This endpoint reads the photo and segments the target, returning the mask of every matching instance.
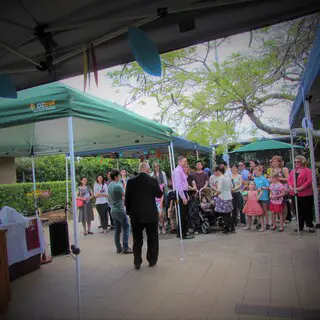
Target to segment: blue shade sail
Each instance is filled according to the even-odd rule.
[[[128,31],[129,41],[130,46],[133,54],[137,62],[145,72],[153,76],[161,77],[161,61],[159,53],[157,48],[147,35],[147,34],[138,28],[134,27],[130,27]]]

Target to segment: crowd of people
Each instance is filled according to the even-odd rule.
[[[212,170],[204,167],[201,161],[197,162],[194,169],[189,166],[186,158],[181,155],[178,159],[178,166],[173,170],[171,180],[160,167],[159,162],[154,161],[151,171],[148,163],[140,162],[139,173],[135,172],[134,177],[129,178],[125,169],[108,171],[106,176],[98,175],[93,188],[88,185],[87,177],[82,177],[78,188],[77,201],[79,212],[79,221],[83,226],[83,232],[85,236],[93,234],[90,223],[94,220],[92,201],[94,199],[96,208],[101,220],[101,233],[108,233],[110,229],[115,229],[114,238],[117,253],[134,253],[134,265],[138,270],[142,262],[141,251],[143,242],[142,231],[146,229],[148,240],[148,249],[147,258],[150,266],[155,266],[158,256],[158,235],[169,232],[176,234],[183,239],[193,239],[199,231],[193,221],[192,217],[197,210],[210,211],[214,214],[222,217],[225,234],[236,232],[235,227],[240,223],[245,230],[252,230],[254,225],[259,232],[270,230],[284,231],[286,223],[295,218],[295,197],[297,197],[299,216],[299,222],[297,227],[301,232],[306,225],[311,233],[315,232],[313,224],[313,195],[311,170],[306,166],[307,162],[306,158],[302,156],[297,156],[294,161],[294,168],[290,172],[279,155],[271,158],[268,169],[254,160],[248,163],[242,162],[233,165],[229,168],[225,162],[215,166]],[[130,225],[132,229],[133,239],[133,250],[129,247]],[[202,190],[210,190],[210,197],[201,195]],[[180,210],[180,221],[177,214]]]

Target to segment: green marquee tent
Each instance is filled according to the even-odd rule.
[[[17,99],[0,99],[0,156],[30,156],[32,147],[34,155],[68,153],[68,117],[73,117],[74,145],[74,151],[79,152],[131,145],[142,145],[167,142],[171,140],[170,136],[172,132],[170,128],[144,118],[116,104],[84,93],[60,83],[54,83],[19,91]]]
[[[87,151],[106,148],[126,146],[134,144],[141,145],[171,141],[171,129],[141,117],[113,103],[86,94],[59,83],[55,83],[24,90],[18,93],[18,98],[13,100],[9,99],[0,99],[0,156],[31,156],[34,190],[36,189],[36,179],[34,161],[34,156],[39,155],[63,153],[70,155],[70,171],[72,195],[72,203],[74,238],[74,245],[70,247],[76,258],[76,267],[78,315],[81,319],[81,286],[79,254],[80,252],[78,234],[76,195],[75,166],[74,152]]]
[[[251,152],[269,150],[290,149],[291,149],[291,144],[286,143],[274,140],[259,140],[239,148],[229,153],[236,153]],[[299,149],[303,149],[303,147],[296,145],[295,144],[294,148]]]

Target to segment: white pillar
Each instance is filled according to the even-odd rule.
[[[179,225],[180,239],[180,243],[181,253],[180,260],[184,260],[184,250],[183,239],[181,221],[181,212],[180,207],[178,190],[176,189],[176,185],[177,185],[174,181],[174,173],[172,176],[172,182],[175,190],[177,202],[177,212]],[[172,164],[173,168],[175,168],[174,151],[173,147],[173,143],[171,141],[170,145],[171,153]]]
[[[174,168],[172,160],[171,152],[171,148],[169,144],[168,149],[169,160],[170,166],[171,178],[172,184],[173,186],[173,172]],[[179,222],[178,219],[178,215],[177,213],[176,215],[176,223],[178,226]],[[178,211],[177,204],[175,202],[175,210],[176,214]]]
[[[117,170],[120,170],[119,158],[116,159]]]
[[[298,237],[300,237],[299,219],[298,201],[296,194],[297,194],[296,189],[296,177],[294,173],[293,177],[294,181],[294,202],[296,214],[297,228]],[[294,157],[295,159],[294,152],[293,135],[292,130],[290,130],[291,146],[291,150],[292,166],[293,166],[292,170],[294,170]]]
[[[68,181],[69,177],[68,168],[68,157],[66,153],[65,159],[65,163],[66,179],[66,221],[68,224],[69,204],[69,186]]]
[[[314,151],[313,133],[312,135],[313,127],[311,121],[310,110],[309,101],[305,99],[304,106],[305,116],[307,120],[307,131],[309,143],[310,158],[312,174],[312,184],[314,196],[314,207],[316,219],[316,224],[318,228],[320,226],[319,221],[319,217],[318,196],[318,191],[317,184],[316,169]]]
[[[78,319],[80,320],[82,319],[81,296],[81,288],[80,267],[79,254],[78,227],[77,215],[76,192],[76,186],[75,171],[74,148],[73,126],[73,122],[72,117],[68,117],[68,126],[69,144],[70,166],[71,189],[72,193],[72,208],[73,216],[74,238],[74,246],[72,247],[72,251],[75,255],[76,259],[76,266],[77,288],[77,292],[78,314]]]
[[[34,203],[36,215],[37,219],[38,217],[38,211],[36,195],[36,181],[35,168],[35,164],[34,155],[31,156],[32,162],[32,175],[33,183],[34,199]]]

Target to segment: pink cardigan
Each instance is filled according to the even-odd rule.
[[[300,192],[298,192],[298,197],[303,197],[313,195],[312,180],[312,171],[308,168],[304,167],[306,168],[301,168],[297,181],[297,186],[296,184],[296,188],[303,187],[303,190]],[[288,178],[288,182],[289,186],[294,187],[294,180],[295,170],[292,170]],[[289,193],[293,195],[293,191],[289,191],[291,192]]]

